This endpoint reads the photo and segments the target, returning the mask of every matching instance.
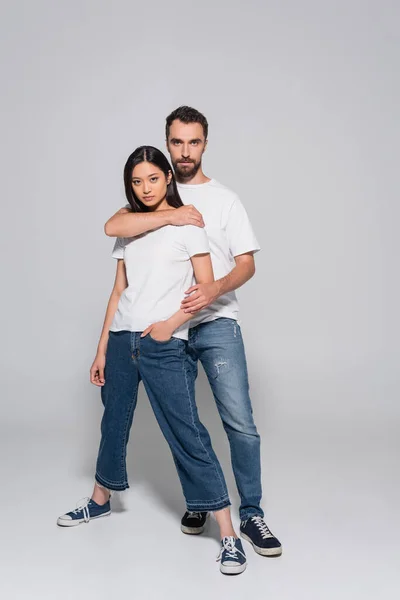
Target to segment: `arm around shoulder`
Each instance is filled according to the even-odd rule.
[[[179,207],[175,209],[150,212],[133,212],[129,207],[125,207],[116,212],[106,223],[104,227],[105,234],[110,237],[133,237],[157,229],[166,225],[173,225],[177,226],[192,225],[200,228],[204,228],[204,222],[202,216],[193,205]]]
[[[105,223],[104,230],[106,235],[110,237],[122,237],[120,238],[134,237],[159,228],[166,225],[171,224],[171,215],[169,210],[150,212],[134,212],[126,207],[121,209],[116,213]]]

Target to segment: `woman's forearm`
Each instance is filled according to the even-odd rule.
[[[173,314],[167,321],[170,325],[172,329],[172,333],[173,332],[185,323],[189,321],[195,315],[188,313],[184,313],[184,311],[180,309],[180,310]]]
[[[109,335],[109,331],[116,312],[121,295],[122,294],[114,290],[113,291],[110,296],[106,311],[104,322],[97,350],[97,354],[103,354],[105,355],[107,347]]]
[[[201,253],[191,257],[191,260],[193,267],[194,274],[197,284],[206,283],[214,283],[214,276],[210,254],[208,253]],[[183,309],[180,309],[167,320],[173,329],[171,330],[174,331],[179,327],[190,320],[194,315],[190,313],[185,313]]]

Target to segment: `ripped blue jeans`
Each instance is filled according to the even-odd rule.
[[[199,359],[209,381],[223,425],[230,444],[231,460],[236,483],[241,500],[240,511],[241,521],[256,515],[264,516],[260,505],[262,493],[261,482],[260,449],[260,438],[254,422],[249,390],[247,367],[244,346],[241,331],[237,321],[227,318],[219,318],[213,321],[202,323],[189,330],[188,350],[191,375],[195,381],[197,374],[197,364]]]

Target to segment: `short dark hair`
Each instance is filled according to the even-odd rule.
[[[132,188],[132,172],[136,165],[144,162],[148,162],[159,168],[164,174],[167,179],[170,172],[172,176],[171,182],[167,187],[166,201],[171,207],[178,208],[183,206],[177,187],[176,180],[171,166],[165,155],[159,150],[152,146],[140,146],[129,156],[124,168],[124,181],[126,197],[129,203],[132,212],[149,212],[150,209],[141,202],[137,197]]]
[[[206,117],[201,113],[195,109],[191,107],[187,106],[181,106],[174,110],[166,119],[166,139],[168,140],[171,125],[173,121],[177,119],[186,124],[193,123],[198,123],[202,125],[204,136],[207,141],[208,133],[208,123]]]

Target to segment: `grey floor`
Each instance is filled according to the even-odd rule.
[[[267,520],[272,530],[282,539],[284,556],[274,559],[259,557],[245,541],[248,558],[248,570],[237,578],[220,575],[215,558],[219,549],[216,523],[211,521],[205,534],[198,537],[185,536],[180,532],[179,521],[184,505],[170,456],[146,403],[141,402],[136,415],[129,451],[129,471],[131,487],[127,492],[115,496],[111,517],[70,529],[57,528],[56,521],[58,515],[75,507],[75,501],[91,492],[97,423],[85,419],[70,430],[32,430],[27,427],[3,432],[1,443],[3,493],[1,499],[2,510],[1,581],[2,599],[107,599],[111,597],[198,599],[223,597],[242,598],[251,593],[256,597],[287,599],[396,599],[400,597],[399,572],[399,484],[394,435],[371,430],[363,433],[330,429],[330,435],[324,435],[318,426],[307,432],[303,422],[291,430],[283,428],[264,437],[262,448],[264,466],[263,479]],[[232,496],[235,525],[237,525],[237,497],[229,465],[228,446],[218,423],[213,421],[212,434],[227,477]]]

